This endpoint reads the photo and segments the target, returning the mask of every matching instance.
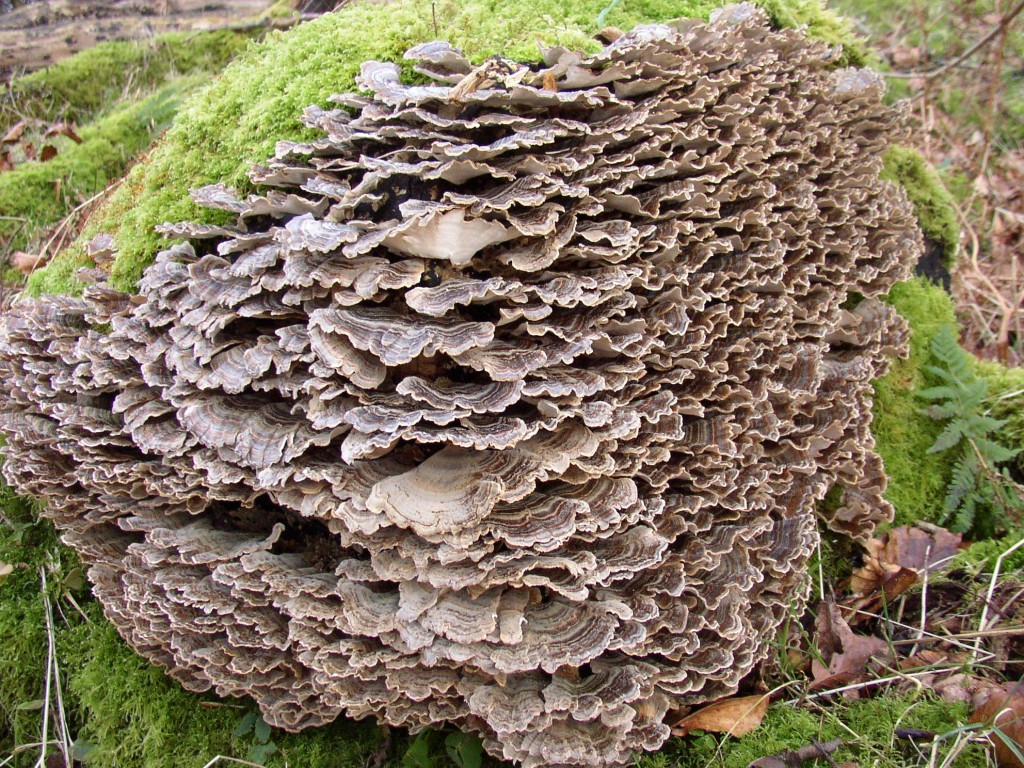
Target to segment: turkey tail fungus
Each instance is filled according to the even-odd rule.
[[[164,232],[184,241],[159,254],[132,295],[114,291],[97,268],[83,296],[24,299],[7,315],[2,334],[4,475],[20,491],[46,499],[47,513],[84,560],[108,617],[133,646],[191,690],[255,698],[268,723],[293,731],[348,715],[415,729],[446,722],[480,735],[488,752],[528,767],[618,765],[665,742],[671,710],[727,695],[766,653],[775,628],[802,601],[819,508],[828,527],[864,541],[891,512],[870,433],[872,382],[905,347],[906,325],[876,297],[907,276],[923,245],[904,192],[879,177],[884,149],[907,132],[901,112],[882,103],[882,80],[865,70],[835,68],[835,50],[796,31],[774,31],[755,7],[739,4],[702,21],[637,27],[592,56],[551,48],[535,66],[494,58],[477,67],[445,42],[408,50],[421,84],[404,84],[394,63],[365,62],[358,93],[336,96],[337,109],[309,108],[303,118],[320,138],[278,144],[275,155],[251,174],[263,193],[243,196],[220,184],[193,190],[198,204],[228,212],[228,224],[169,224]],[[838,505],[819,504],[834,486]]]

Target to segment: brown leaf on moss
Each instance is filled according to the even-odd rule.
[[[80,144],[84,140],[77,134],[75,124],[67,122],[58,122],[51,125],[46,131],[44,135],[45,138],[51,138],[60,135],[66,136],[76,143]]]
[[[943,566],[958,550],[961,540],[961,536],[942,529],[929,532],[916,527],[903,526],[889,531],[880,538],[870,540],[865,545],[864,565],[851,575],[849,587],[855,598],[844,602],[844,606],[858,610],[872,612],[884,603],[890,602],[918,582],[922,573],[934,571]]]
[[[1001,691],[995,692],[980,706],[974,711],[969,719],[969,723],[989,726],[991,730],[988,737],[992,743],[998,765],[1004,768],[1024,768],[1020,755],[1024,753],[1024,681],[1011,684],[1007,684]]]
[[[815,644],[822,658],[812,660],[811,668],[813,680],[811,690],[826,690],[855,682],[863,676],[872,657],[890,658],[891,650],[889,645],[883,638],[856,634],[842,617],[834,601],[829,600],[821,605],[815,623],[816,629]]]
[[[46,263],[39,254],[34,254],[21,251],[14,251],[11,255],[10,260],[12,265],[20,272],[27,275],[32,273],[35,269]]]
[[[754,731],[761,723],[767,711],[769,700],[768,695],[752,695],[754,696],[734,697],[720,700],[691,713],[676,724],[672,729],[673,735],[684,736],[693,731],[698,730],[722,733],[736,737],[742,737]]]
[[[21,120],[14,124],[4,135],[0,140],[0,144],[6,144],[17,143],[21,138],[24,133],[26,126],[25,121]]]
[[[46,144],[42,149],[39,156],[39,160],[42,162],[46,162],[52,159],[58,155],[58,150],[52,145]]]
[[[826,742],[814,742],[794,750],[787,750],[768,756],[757,759],[749,764],[747,768],[800,768],[805,762],[822,758],[827,758],[843,744],[841,740],[836,739]],[[845,763],[841,766],[854,766],[854,763]]]

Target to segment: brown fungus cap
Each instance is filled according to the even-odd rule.
[[[592,56],[551,49],[537,68],[495,59],[476,67],[444,42],[419,45],[406,55],[434,84],[403,86],[396,65],[368,61],[359,80],[365,93],[336,97],[343,109],[308,108],[304,119],[323,136],[306,143],[284,142],[254,177],[267,191],[243,199],[221,184],[193,191],[197,202],[238,216],[230,226],[171,224],[166,232],[189,240],[160,254],[131,297],[110,290],[97,270],[84,297],[22,300],[7,315],[2,328],[0,424],[8,437],[4,475],[21,491],[46,498],[49,515],[86,562],[107,614],[127,641],[191,689],[255,697],[269,723],[294,731],[348,714],[416,729],[446,721],[481,735],[490,753],[530,766],[613,766],[666,740],[668,711],[728,694],[768,651],[766,640],[804,593],[806,561],[817,540],[814,513],[830,488],[841,489],[840,506],[823,514],[829,527],[863,540],[891,513],[869,429],[872,381],[904,347],[905,324],[876,298],[906,276],[922,245],[908,203],[896,186],[878,179],[883,148],[905,130],[900,113],[881,104],[882,83],[868,72],[832,68],[833,52],[793,31],[771,31],[759,10],[738,5],[703,23],[637,27]],[[110,242],[97,242],[95,254],[109,260]]]

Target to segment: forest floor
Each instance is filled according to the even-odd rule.
[[[774,644],[772,659],[746,681],[740,694],[691,713],[675,725],[677,736],[660,752],[637,759],[643,768],[793,768],[830,765],[834,768],[971,768],[1024,765],[1024,689],[1024,527],[1011,518],[967,539],[936,524],[931,522],[895,527],[864,548],[827,536],[814,565],[811,608],[790,622]],[[415,738],[348,723],[293,737],[265,726],[251,703],[187,695],[128,649],[102,620],[77,562],[25,501],[4,497],[0,522],[0,766],[59,766],[62,752],[77,764],[197,768],[217,762],[302,768],[399,765],[403,768],[476,768],[486,758],[454,732],[429,731]],[[917,145],[953,194],[962,244],[951,273],[963,346],[979,357],[1016,367],[1024,360],[1024,8],[1009,0],[833,0],[877,54],[894,98],[904,98],[915,117]],[[257,27],[163,36],[142,43],[110,44],[92,58],[88,51],[49,73],[13,78],[0,99],[0,244],[7,259],[3,289],[9,301],[26,274],[62,248],[172,121],[181,104],[265,29]],[[1012,491],[1020,475],[993,476],[990,489]],[[71,708],[58,710],[49,693],[62,682]],[[952,352],[933,361],[954,370],[962,361]]]

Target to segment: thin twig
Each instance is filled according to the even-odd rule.
[[[44,689],[41,747],[40,755],[36,763],[36,768],[45,768],[47,752],[49,718],[50,696],[52,680],[52,662],[54,650],[52,634],[48,637],[47,658],[47,664]],[[48,601],[45,568],[40,567],[40,572],[44,601]]]
[[[228,756],[218,755],[213,758],[202,767],[205,768],[210,768],[219,762],[223,761],[253,768],[264,768],[264,766],[260,764]]]
[[[927,71],[894,72],[882,73],[887,77],[903,79],[924,78],[929,80],[936,78],[970,58],[1004,31],[1013,20],[1024,8],[1024,0],[999,21],[999,23],[982,38],[962,54],[951,61],[935,69]]]
[[[951,664],[942,666],[938,665],[920,672],[910,672],[879,678],[822,691],[786,701],[782,704],[789,706],[854,690],[860,690],[902,680],[909,677],[934,674],[938,672],[960,669],[962,665],[958,664]]]
[[[1019,549],[1024,545],[1024,537],[997,557],[979,621],[979,632],[985,632],[989,607],[993,597],[995,589],[1004,559]],[[976,660],[980,650],[982,638],[980,635],[974,644],[974,656]]]

